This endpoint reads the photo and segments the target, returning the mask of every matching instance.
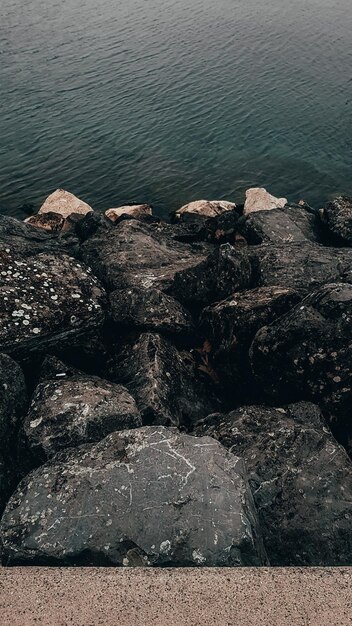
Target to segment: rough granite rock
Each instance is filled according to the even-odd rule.
[[[152,208],[147,204],[138,204],[136,205],[127,205],[116,208],[111,208],[105,211],[105,217],[112,221],[112,222],[116,222],[122,215],[128,215],[132,217],[137,218],[148,215],[152,215]]]
[[[238,224],[238,230],[245,238],[248,243],[253,245],[264,243],[272,243],[276,244],[289,243],[298,243],[310,241],[316,243],[320,243],[324,241],[324,235],[321,222],[318,215],[311,212],[304,208],[287,206],[281,209],[273,209],[270,211],[257,211],[241,218]]]
[[[76,236],[71,233],[61,233],[45,231],[30,224],[6,216],[0,215],[0,252],[9,248],[18,254],[24,256],[33,256],[37,254],[45,252],[50,253],[63,252],[67,252],[75,255],[78,251],[78,240]]]
[[[135,430],[113,433],[97,444],[89,445],[59,454],[48,464],[31,473],[20,485],[8,504],[1,522],[3,563],[9,565],[27,564],[157,566],[226,566],[261,565],[266,561],[255,510],[242,460],[226,451],[219,443],[209,438],[196,438],[161,427],[147,427]]]
[[[64,377],[40,383],[34,391],[29,412],[24,423],[24,430],[31,450],[38,456],[43,459],[51,456],[65,448],[78,446],[85,443],[100,441],[110,433],[115,431],[140,427],[142,424],[141,417],[134,400],[126,388],[94,376],[73,375],[67,379],[63,371]]]
[[[267,192],[265,188],[251,188],[246,191],[246,198],[244,208],[244,215],[248,215],[250,213],[258,211],[269,210],[279,208],[283,208],[288,202],[286,198],[277,198],[269,193]]]
[[[352,197],[341,196],[328,203],[325,209],[320,212],[323,220],[333,237],[336,237],[343,245],[352,246]]]
[[[148,330],[163,334],[188,337],[194,330],[194,326],[191,315],[181,304],[171,297],[159,290],[155,289],[142,289],[137,287],[128,289],[116,290],[110,294],[110,314],[111,318],[115,323],[128,328],[133,328],[141,330]]]
[[[64,218],[68,217],[72,214],[79,214],[83,216],[90,212],[94,211],[89,205],[81,200],[71,193],[61,189],[58,189],[50,195],[45,201],[39,210],[39,214],[47,213],[48,212],[60,214]]]
[[[275,321],[269,326],[265,326],[258,331],[251,348],[251,360],[254,373],[267,394],[280,402],[305,398],[318,402],[330,413],[330,419],[337,420],[352,434],[351,406],[352,398],[352,285],[339,283],[326,285],[314,293],[308,296],[288,313]]]
[[[26,408],[27,400],[27,394],[24,376],[20,366],[8,356],[4,354],[0,354],[0,514],[1,514],[11,493],[16,485],[18,478],[16,451],[16,436],[19,424],[19,419],[23,414]]]
[[[185,205],[176,211],[175,215],[178,219],[185,214],[195,214],[210,218],[216,217],[228,211],[232,211],[236,208],[236,204],[230,202],[219,200],[210,201],[208,200],[198,200]]]
[[[226,415],[211,415],[196,428],[199,435],[212,435],[232,452],[244,458],[270,563],[274,566],[352,566],[351,524],[352,520],[352,465],[343,447],[338,444],[325,424],[318,407],[310,403],[303,402],[282,408],[255,406],[242,407]]]
[[[217,374],[222,389],[226,394],[233,406],[235,402],[249,394],[253,398],[256,387],[252,374],[249,358],[249,350],[256,333],[262,326],[266,326],[291,309],[300,301],[299,295],[293,289],[281,287],[263,287],[241,292],[204,309],[200,318],[200,331],[203,338],[210,344],[209,348],[211,363]]]
[[[289,287],[304,295],[310,293],[326,283],[338,281],[347,282],[352,279],[352,251],[348,248],[331,248],[307,242],[270,245],[250,246],[248,254],[250,255],[256,277],[257,286],[278,286]]]
[[[34,215],[29,217],[24,220],[25,223],[42,229],[45,231],[54,232],[58,233],[62,231],[65,223],[65,219],[57,213],[50,212],[46,212],[46,213]]]
[[[172,238],[168,232],[172,227],[157,223],[149,224],[136,220],[124,220],[114,227],[109,229],[98,229],[81,247],[83,259],[91,266],[94,272],[110,290],[127,288],[128,287],[155,288],[164,290],[172,284],[176,272],[197,264],[206,257],[208,250],[203,244],[187,244],[179,242]]]
[[[225,298],[235,292],[247,289],[251,286],[252,278],[252,266],[246,249],[233,247],[229,244],[223,244],[215,249],[206,259],[193,267],[181,271],[176,274],[170,293],[178,300],[186,305],[199,305],[204,306],[212,302]]]
[[[72,342],[90,330],[98,328],[104,320],[104,292],[98,281],[91,273],[90,269],[64,254],[40,254],[34,257],[26,258],[12,252],[10,247],[0,252],[0,351],[12,354],[22,353],[27,356],[34,351],[45,351],[55,346],[61,346],[67,341]]]
[[[166,339],[159,334],[149,333],[143,333],[139,337],[130,339],[111,359],[109,366],[109,376],[112,380],[124,384],[136,400],[139,409],[142,415],[144,425],[153,424],[187,426],[215,410],[219,405],[213,394],[213,381],[206,376],[201,376],[191,355],[186,352],[180,352]]]

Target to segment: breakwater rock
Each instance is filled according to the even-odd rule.
[[[67,192],[58,189],[45,203],[37,216],[24,223],[5,216],[0,217],[0,460],[1,559],[4,564],[212,566],[257,565],[352,565],[352,208],[351,198],[334,198],[324,209],[289,204],[261,189],[248,190],[244,207],[223,201],[202,200],[185,205],[166,223],[154,215],[148,204],[118,207],[101,214]]]

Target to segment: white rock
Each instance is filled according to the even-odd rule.
[[[180,216],[186,213],[191,213],[201,215],[205,217],[216,217],[227,211],[235,210],[236,206],[233,202],[221,201],[198,200],[185,205],[176,211],[176,216]]]
[[[289,201],[285,198],[277,198],[269,193],[267,192],[265,188],[251,188],[246,191],[246,199],[244,207],[244,215],[246,215],[253,212],[265,210],[269,210],[277,208],[283,208]]]
[[[139,204],[135,205],[129,205],[123,206],[116,208],[112,208],[105,211],[105,216],[109,219],[114,222],[123,214],[129,215],[133,217],[140,217],[148,215],[152,215],[152,210],[150,206],[146,204]]]
[[[51,212],[59,214],[64,218],[69,217],[72,213],[84,215],[94,210],[86,203],[81,200],[71,193],[61,189],[58,189],[49,196],[39,210],[39,214]]]

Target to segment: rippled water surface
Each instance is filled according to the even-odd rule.
[[[161,215],[188,201],[199,198],[225,198],[241,201],[245,187],[257,185],[267,186],[271,192],[318,205],[335,193],[352,193],[352,0],[98,0],[0,0],[0,212],[21,216],[22,203],[40,204],[53,189],[64,186],[99,210],[132,201],[150,201]]]

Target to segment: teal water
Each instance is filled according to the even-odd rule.
[[[0,212],[20,216],[22,203],[38,205],[58,186],[77,194],[98,210],[133,201],[151,202],[159,214],[165,214],[190,200],[202,198],[222,198],[241,201],[248,186],[266,186],[272,193],[297,201],[302,198],[317,207],[336,193],[352,193],[352,0],[177,0],[27,0],[0,0]]]

